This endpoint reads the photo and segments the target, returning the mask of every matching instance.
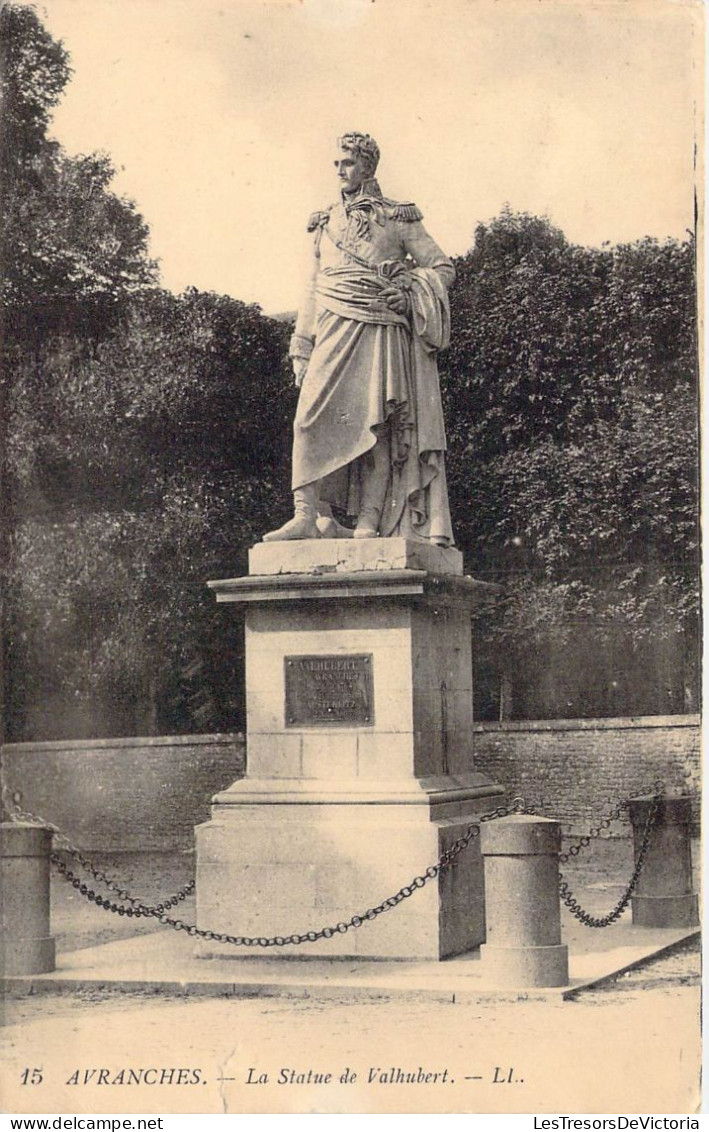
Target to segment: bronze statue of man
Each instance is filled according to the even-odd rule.
[[[370,135],[352,132],[340,137],[334,164],[340,187],[339,199],[326,210],[314,213],[307,227],[313,238],[309,277],[289,350],[300,394],[294,425],[293,464],[294,517],[279,529],[264,536],[264,541],[332,537],[366,538],[400,536],[444,546],[453,545],[444,467],[445,438],[436,355],[449,341],[448,290],[455,276],[452,264],[422,226],[422,215],[414,203],[398,203],[383,196],[375,176],[380,149]],[[332,516],[332,506],[357,522],[353,530],[338,523]]]

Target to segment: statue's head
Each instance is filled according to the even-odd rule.
[[[379,162],[380,152],[377,143],[370,135],[357,132],[348,132],[337,139],[338,155],[334,163],[340,181],[345,191],[354,191],[366,180],[374,176]]]

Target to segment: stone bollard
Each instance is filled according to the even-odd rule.
[[[631,903],[633,925],[642,927],[673,928],[691,927],[698,924],[698,897],[692,890],[691,836],[691,801],[688,796],[663,798],[660,802],[643,867]],[[647,820],[653,805],[652,795],[629,800],[629,814],[633,829],[634,847],[636,860],[643,841]]]
[[[48,828],[22,823],[1,823],[0,828],[0,971],[6,976],[40,974],[55,970],[55,942],[50,933],[50,905],[49,860],[52,844],[52,834]]]
[[[561,940],[558,862],[561,840],[560,823],[539,816],[513,815],[481,825],[480,843],[484,862],[484,875],[487,940],[481,947],[482,973],[491,985],[502,987],[554,987],[568,984],[568,948]]]

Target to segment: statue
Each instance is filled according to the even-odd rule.
[[[385,199],[375,177],[380,154],[375,140],[367,134],[349,133],[338,139],[338,152],[334,164],[340,186],[340,198],[326,210],[314,213],[307,227],[313,237],[311,270],[289,350],[300,395],[294,423],[292,478],[295,515],[284,526],[263,536],[265,541],[319,538],[364,538],[400,536],[444,546],[453,545],[443,458],[446,446],[436,356],[448,343],[450,322],[447,291],[454,278],[454,266],[426,232],[417,205]],[[357,519],[353,530],[337,522],[331,508]]]

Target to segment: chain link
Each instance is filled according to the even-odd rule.
[[[577,919],[586,926],[594,928],[604,928],[618,920],[627,907],[641,875],[662,798],[661,793],[656,792],[653,797],[651,809],[644,830],[642,843],[637,856],[633,873],[622,896],[614,908],[603,917],[595,917],[585,910],[574,896],[563,874],[559,871],[559,894],[562,901]]]
[[[473,839],[479,836],[479,823],[469,825],[465,833],[441,854],[437,862],[385,900],[367,910],[335,925],[304,933],[270,937],[255,937],[237,936],[203,929],[167,915],[168,902],[151,906],[128,896],[130,907],[115,902],[95,892],[72,870],[57,852],[53,852],[50,859],[63,877],[86,899],[107,911],[123,916],[139,918],[150,917],[157,919],[160,924],[206,940],[238,946],[267,948],[303,944],[329,938],[355,929],[385,913],[412,895],[450,866]],[[481,816],[478,822],[489,821],[516,813],[527,813],[523,799],[516,796],[508,806],[501,806]],[[99,880],[101,875],[98,870],[91,868],[92,875]]]
[[[64,851],[98,882],[107,888],[121,899],[137,907],[142,905],[142,901],[121,887],[98,868],[79,851],[74,848],[64,848]],[[196,883],[194,879],[175,893],[164,899],[155,907],[160,911],[176,906],[194,892]],[[56,851],[51,854],[50,860],[58,867],[62,859]]]
[[[628,801],[622,801],[616,805],[599,823],[596,827],[591,828],[587,834],[582,836],[563,853],[559,854],[559,863],[565,863],[571,858],[578,856],[580,852],[591,844],[592,840],[600,838],[603,832],[609,829],[613,822],[619,820],[628,807]]]

